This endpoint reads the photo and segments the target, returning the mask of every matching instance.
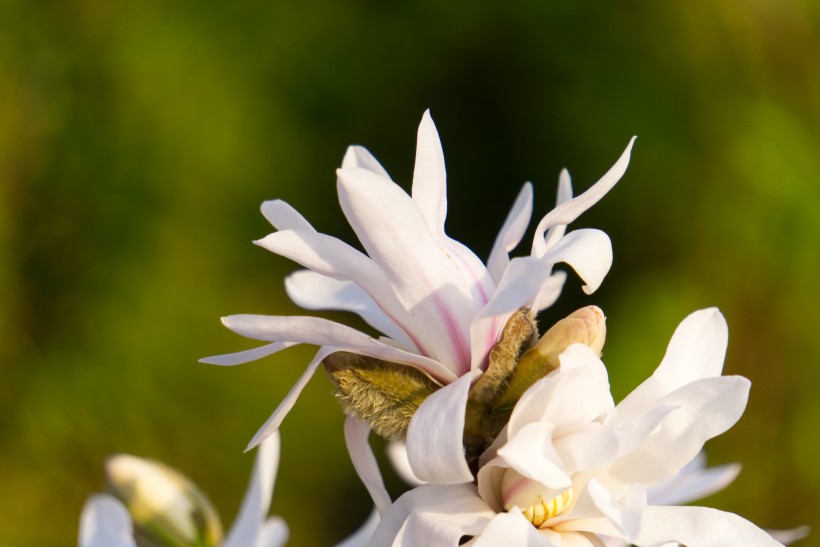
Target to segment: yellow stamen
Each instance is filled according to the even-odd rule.
[[[538,496],[534,505],[522,511],[523,515],[535,526],[540,528],[546,521],[562,513],[571,504],[573,497],[572,489],[568,489],[559,495],[549,501],[545,502],[541,496]]]

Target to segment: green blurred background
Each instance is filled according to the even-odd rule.
[[[1,0],[0,5],[0,537],[0,545],[71,545],[85,496],[103,488],[102,465],[108,453],[127,452],[164,460],[198,481],[230,524],[244,491],[253,456],[241,451],[302,371],[312,353],[303,347],[230,370],[196,363],[198,358],[254,346],[220,326],[219,316],[234,313],[298,314],[284,294],[282,279],[295,265],[250,244],[271,230],[257,210],[264,199],[284,198],[322,230],[355,241],[336,203],[334,172],[348,143],[365,144],[406,188],[412,173],[416,126],[429,107],[442,135],[449,173],[449,233],[485,256],[521,183],[534,181],[538,217],[551,207],[559,168],[567,166],[579,191],[595,181],[618,157],[632,134],[639,135],[629,172],[616,189],[575,225],[601,227],[612,237],[616,261],[601,291],[587,298],[573,276],[559,305],[543,314],[545,323],[589,302],[602,306],[610,319],[605,358],[619,399],[657,366],[675,326],[693,309],[719,305],[731,327],[726,372],[747,376],[754,383],[746,414],[736,427],[708,445],[711,463],[742,461],[745,469],[734,485],[708,502],[774,529],[820,522],[820,349],[817,314],[820,297],[820,3],[813,1],[588,2],[519,0],[504,3],[348,1],[209,2]],[[272,509],[291,525],[292,545],[324,545],[348,535],[366,516],[371,504],[353,472],[343,445],[342,417],[325,376],[317,375],[282,428],[283,457]]]

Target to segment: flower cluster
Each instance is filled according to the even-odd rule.
[[[569,224],[611,190],[627,170],[634,137],[610,170],[586,191],[574,197],[568,171],[561,171],[555,208],[539,220],[528,255],[510,258],[531,223],[533,187],[525,183],[499,232],[486,264],[471,250],[446,234],[446,173],[439,135],[428,112],[419,127],[412,191],[408,195],[364,147],[350,146],[336,175],[339,204],[365,252],[318,231],[291,206],[280,200],[265,202],[261,211],[276,231],[255,243],[304,266],[284,281],[293,302],[308,310],[341,310],[356,313],[379,334],[375,337],[337,322],[315,317],[236,315],[222,319],[232,331],[267,344],[251,350],[204,359],[207,364],[234,365],[256,360],[300,343],[319,347],[301,378],[248,445],[260,449],[250,489],[237,521],[224,541],[216,512],[190,482],[165,466],[122,455],[111,460],[107,469],[113,495],[92,497],[83,513],[80,545],[134,545],[147,536],[158,545],[273,546],[283,544],[288,535],[281,520],[266,520],[278,450],[278,428],[312,375],[323,365],[346,413],[345,436],[354,467],[373,498],[375,515],[344,545],[403,546],[536,546],[777,545],[803,537],[805,529],[770,534],[737,515],[709,508],[679,505],[712,493],[730,484],[740,469],[733,465],[706,470],[702,451],[705,441],[728,430],[744,412],[751,383],[742,376],[721,376],[729,329],[717,309],[699,310],[685,319],[674,334],[662,362],[650,377],[616,405],[611,396],[607,370],[600,359],[606,336],[605,314],[595,306],[584,307],[539,334],[535,316],[558,299],[567,275],[554,267],[564,262],[578,274],[588,295],[599,287],[613,262],[609,236],[596,229],[567,230]],[[413,487],[394,502],[388,493],[367,439],[372,431],[392,441],[390,453],[397,469]]]

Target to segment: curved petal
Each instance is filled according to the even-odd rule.
[[[499,283],[510,261],[509,254],[520,242],[530,222],[533,206],[533,188],[531,183],[527,182],[522,188],[497,236],[487,262],[487,269],[495,282]]]
[[[324,234],[304,231],[284,230],[269,235],[254,243],[270,251],[290,259],[315,272],[336,279],[353,281],[369,294],[386,316],[403,330],[420,350],[428,355],[432,349],[424,344],[424,339],[419,339],[420,329],[417,322],[397,298],[388,280],[380,269],[369,257],[338,239]]]
[[[263,358],[295,345],[297,343],[287,342],[274,342],[267,345],[239,352],[203,358],[198,361],[205,364],[210,364],[224,366],[231,366],[243,364]]]
[[[554,429],[552,424],[545,422],[536,422],[525,425],[514,436],[510,437],[505,445],[498,450],[498,457],[523,477],[539,483],[545,486],[545,499],[549,499],[549,495],[555,496],[572,486],[572,479],[564,470],[561,461],[552,444]],[[486,465],[493,465],[492,461]]]
[[[386,489],[376,460],[369,443],[370,430],[367,423],[348,416],[345,420],[344,432],[347,446],[353,465],[373,500],[379,514],[384,514],[392,502],[389,494]]]
[[[573,197],[573,193],[570,174],[566,168],[560,171],[556,200],[556,207],[569,200]],[[550,249],[556,242],[562,238],[566,231],[567,224],[559,224],[550,227],[546,232],[544,239],[546,249]]]
[[[457,485],[425,485],[407,492],[396,501],[385,515],[373,535],[370,545],[374,547],[389,546],[394,545],[412,547],[431,545],[446,547],[456,547],[463,535],[478,535],[496,514],[478,497],[474,484],[459,484]]]
[[[302,391],[309,381],[324,358],[337,350],[337,348],[331,347],[321,347],[302,375],[273,413],[253,437],[246,449],[246,451],[250,450],[272,434],[277,431],[283,420],[295,403]]]
[[[587,484],[587,490],[597,509],[630,540],[636,536],[641,527],[642,517],[647,505],[646,492],[635,484],[627,495],[624,506],[619,505],[608,490],[594,478]]]
[[[380,522],[379,512],[374,509],[370,514],[365,522],[350,536],[335,546],[336,547],[363,547],[369,544],[375,530]]]
[[[415,487],[425,483],[415,476],[410,465],[405,442],[399,441],[393,441],[388,443],[386,450],[387,455],[394,469],[402,480],[411,486]]]
[[[275,516],[267,519],[264,524],[253,547],[283,547],[287,542],[289,538],[289,530],[284,520],[281,517]]]
[[[660,545],[669,542],[677,542],[685,545],[712,546],[741,545],[745,547],[773,547],[781,545],[767,533],[750,522],[737,515],[710,508],[685,506],[679,507],[650,506],[646,508],[640,532],[633,542],[640,547]]]
[[[561,238],[556,245],[547,252],[542,259],[552,264],[562,262],[570,265],[583,280],[585,284],[582,288],[586,294],[592,294],[600,285],[611,267],[613,258],[611,242],[607,234],[597,229],[579,229],[571,232]]]
[[[391,180],[391,178],[385,169],[367,149],[358,145],[348,146],[342,162],[342,168],[361,168],[372,172],[386,179]]]
[[[473,300],[470,287],[462,275],[455,260],[428,226],[424,217],[412,199],[397,185],[363,169],[340,169],[338,173],[338,191],[340,203],[347,219],[370,257],[383,271],[400,302],[416,319],[425,339],[434,349],[433,355],[460,375],[470,369],[469,326],[471,318],[479,310]]]
[[[262,534],[271,501],[276,472],[278,467],[280,451],[280,437],[278,432],[274,432],[260,444],[255,461],[249,486],[239,511],[221,547],[244,547],[256,545]]]
[[[484,368],[490,351],[497,341],[509,317],[517,310],[528,305],[550,280],[551,266],[531,257],[520,257],[512,260],[506,269],[497,289],[490,300],[474,318],[470,327],[471,345],[471,366],[472,370]]]
[[[356,313],[370,325],[389,337],[400,342],[409,347],[417,349],[405,332],[382,311],[370,295],[355,282],[335,279],[310,270],[301,270],[288,275],[285,280],[286,291],[293,302],[303,308],[311,310],[341,310]]]
[[[79,547],[137,547],[133,535],[133,526],[131,518],[126,508],[118,499],[106,494],[96,494],[89,497],[85,504],[80,518]]]
[[[619,458],[610,471],[610,475],[625,484],[639,483],[647,487],[673,477],[700,452],[706,441],[724,432],[737,422],[745,409],[750,383],[747,379],[736,376],[723,376],[715,378],[706,378],[690,383],[658,401],[658,407],[671,407],[676,409],[668,413],[649,437],[632,452]]]
[[[235,315],[222,318],[223,324],[233,331],[245,337],[267,341],[283,341],[303,343],[321,346],[331,346],[344,350],[418,368],[444,383],[451,381],[455,378],[454,374],[437,361],[388,345],[347,326],[317,317],[244,315]]]
[[[408,427],[406,444],[409,462],[413,473],[422,481],[440,484],[452,484],[472,482],[473,477],[465,459],[463,445],[463,434],[465,419],[466,404],[473,374],[465,375],[428,396],[415,412]]]
[[[623,400],[618,406],[619,414],[625,417],[633,416],[643,412],[661,398],[675,390],[695,380],[720,376],[728,342],[728,327],[724,318],[717,308],[710,308],[694,312],[684,319],[676,330],[669,344],[663,360],[654,373]]]
[[[708,496],[722,490],[734,481],[741,470],[741,464],[730,464],[707,468],[705,455],[702,450],[695,458],[668,481],[655,485],[647,491],[648,500],[651,505],[678,505],[691,502]]]
[[[548,250],[544,236],[546,230],[553,226],[569,224],[603,197],[620,179],[624,174],[628,165],[633,145],[636,137],[633,137],[620,157],[609,171],[597,182],[583,193],[561,204],[547,214],[538,225],[533,242],[532,255],[541,258]]]
[[[548,278],[542,286],[531,304],[530,308],[537,313],[549,307],[557,301],[566,280],[567,274],[562,271],[557,271]]]
[[[507,512],[497,514],[490,522],[472,545],[476,547],[507,547],[511,545],[533,547],[555,547],[555,544],[542,534],[528,521],[517,507],[514,507]]]

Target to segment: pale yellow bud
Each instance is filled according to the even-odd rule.
[[[560,366],[559,355],[570,346],[577,343],[588,345],[600,356],[605,340],[606,334],[605,316],[598,306],[588,306],[574,312],[551,327],[541,338],[534,347],[522,355],[506,389],[493,406],[495,412],[512,408],[524,392],[533,384]]]
[[[168,546],[215,546],[221,542],[223,535],[220,519],[211,504],[190,479],[168,466],[159,462],[122,454],[110,457],[105,464],[106,475],[111,493],[123,502],[132,518],[137,536],[145,539],[147,543]]]

